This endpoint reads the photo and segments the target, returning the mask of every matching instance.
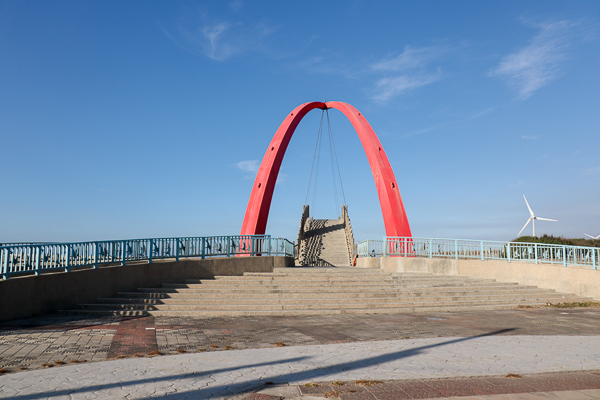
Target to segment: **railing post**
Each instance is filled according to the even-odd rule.
[[[566,247],[565,245],[561,246],[563,247],[563,266],[565,267],[567,266],[566,257],[567,257],[566,252]]]
[[[176,238],[176,261],[179,261],[180,242],[180,239],[178,238]]]
[[[511,255],[510,242],[508,242],[507,245],[507,260],[510,264],[511,260]]]
[[[126,241],[122,241],[122,255],[121,253],[122,261],[122,266],[125,266],[126,264]],[[151,249],[150,250],[151,252]]]
[[[205,245],[206,237],[202,237],[201,255],[201,259],[205,259]]]
[[[229,259],[230,255],[230,250],[231,236],[227,236],[227,256]]]
[[[94,257],[94,267],[92,268],[97,269],[98,267],[98,259],[99,247],[99,243],[97,242],[95,242]]]
[[[484,240],[480,241],[480,248],[481,256],[481,260],[484,261],[484,248],[483,241]]]
[[[387,257],[389,253],[388,250],[388,241],[389,239],[386,235],[383,239],[383,250],[382,255],[383,257]]]
[[[455,259],[458,259],[458,241],[456,238],[454,241],[454,245]]]
[[[67,247],[67,257],[65,269],[66,272],[70,272],[71,256],[71,244],[68,244]]]
[[[40,261],[40,251],[41,247],[40,246],[36,246],[36,268],[35,275],[38,276],[40,275],[41,268]]]
[[[432,258],[432,239],[429,239],[429,258]]]
[[[596,253],[596,249],[592,248],[592,261],[593,269],[595,270],[597,269],[596,262],[596,256],[595,258]]]
[[[153,261],[153,239],[149,239],[149,250],[150,248],[149,257],[149,263],[152,263]]]
[[[535,260],[535,264],[538,264],[538,243],[536,243],[534,244]]]
[[[2,278],[4,279],[8,279],[8,256],[9,250],[8,248],[2,250],[2,258],[0,262],[2,263],[1,270]]]

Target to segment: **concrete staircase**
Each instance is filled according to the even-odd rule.
[[[324,267],[350,267],[350,254],[349,254],[344,224],[343,220],[339,219],[334,220],[328,219],[311,219],[306,222],[304,237],[301,244],[300,253],[298,264],[301,266]]]
[[[135,292],[119,293],[118,297],[98,299],[98,304],[82,304],[74,313],[84,313],[120,315],[188,316],[192,317],[304,315],[451,311],[509,309],[521,306],[541,306],[552,303],[590,300],[535,287],[456,276],[441,276],[413,273],[387,274],[380,270],[349,268],[276,268],[273,273],[246,273],[242,276],[217,277],[211,280],[189,280],[183,284],[164,284],[159,288],[141,288]]]

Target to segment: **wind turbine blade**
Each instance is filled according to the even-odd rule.
[[[593,236],[586,233],[583,234],[593,239],[596,239],[596,237],[593,237]]]
[[[558,222],[557,220],[544,218],[538,217],[535,218],[539,220],[551,221]]]
[[[524,194],[523,195],[523,196],[525,200],[527,206],[531,216],[532,218],[534,215],[534,214],[529,204],[528,203],[526,198]]]
[[[517,237],[520,236],[520,235],[522,232],[527,226],[532,219],[533,218],[529,218],[528,220],[521,230],[518,234]]]

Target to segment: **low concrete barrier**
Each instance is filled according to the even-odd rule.
[[[68,272],[50,273],[35,276],[15,277],[8,280],[0,281],[0,320],[30,317],[54,312],[58,310],[71,308],[81,303],[94,303],[100,297],[114,297],[118,292],[133,291],[141,287],[159,287],[163,283],[183,283],[187,279],[210,279],[216,276],[239,276],[246,272],[272,272],[274,268],[295,266],[293,257],[243,257],[200,259],[187,259],[179,261],[170,261],[136,264],[129,264],[125,266],[112,266]]]
[[[539,264],[524,262],[512,262],[488,260],[484,261],[476,260],[467,260],[401,257],[362,257],[357,260],[357,267],[366,268],[380,268],[388,272],[416,272],[431,273],[437,275],[460,275],[475,278],[495,279],[501,282],[515,282],[526,285],[534,285],[542,288],[553,289],[559,292],[576,294],[577,296],[590,297],[600,301],[600,272],[591,268],[571,266],[567,267],[549,264]]]

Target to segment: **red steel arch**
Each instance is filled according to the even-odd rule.
[[[384,150],[378,138],[369,123],[359,111],[351,105],[343,102],[309,102],[296,107],[284,120],[275,134],[260,165],[248,203],[241,231],[241,235],[252,235],[265,233],[273,192],[282,161],[291,137],[302,118],[310,111],[316,108],[322,109],[333,108],[339,110],[348,118],[358,135],[367,157],[375,182],[382,211],[385,228],[387,236],[412,237],[410,228],[402,200],[394,174]]]

